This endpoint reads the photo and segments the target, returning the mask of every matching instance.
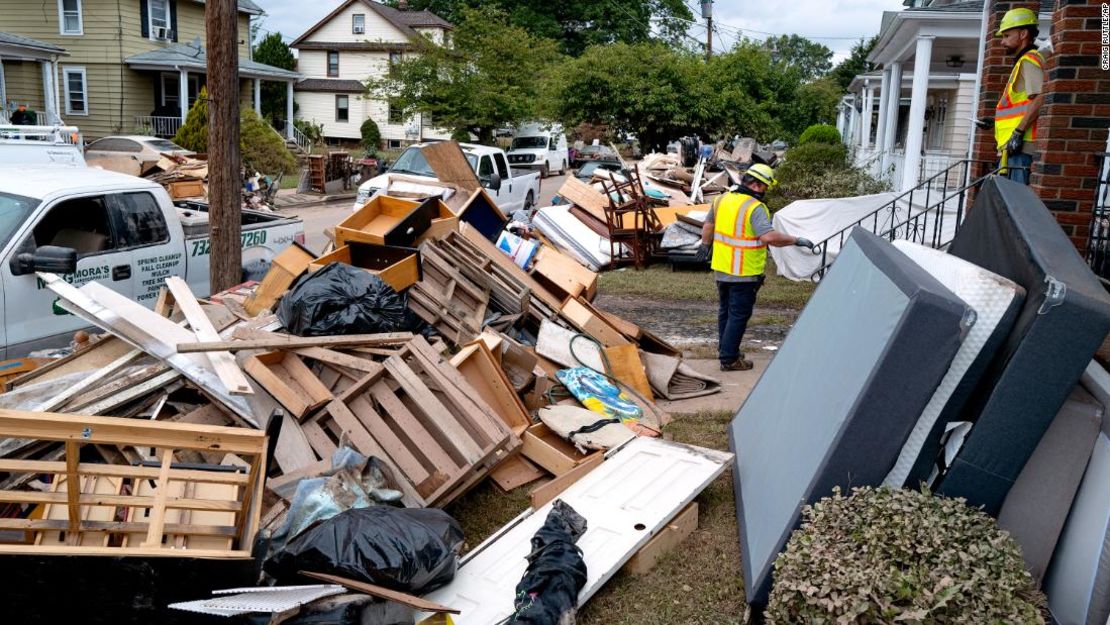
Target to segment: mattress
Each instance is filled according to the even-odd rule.
[[[1043,579],[1099,434],[1104,407],[1080,386],[1074,390],[1051,424],[1008,494],[998,517],[999,526],[1010,533],[1021,548],[1026,567],[1038,583]]]
[[[539,209],[533,217],[532,224],[555,246],[595,272],[599,271],[612,262],[609,240],[596,233],[569,212],[569,205],[556,205]]]
[[[1025,288],[1028,294],[1009,335],[988,366],[959,419],[974,424],[936,490],[943,495],[965,498],[971,506],[982,506],[989,514],[997,515],[1006,494],[1110,329],[1110,298],[1042,202],[1027,186],[994,176],[985,183],[950,249],[950,253],[1013,281]]]
[[[964,301],[974,312],[975,320],[946,374],[922,413],[902,449],[894,467],[883,482],[886,486],[916,488],[931,474],[941,445],[940,441],[946,424],[958,416],[994,353],[1001,346],[1014,323],[1024,297],[1025,290],[1013,282],[951,255],[909,241],[894,241],[893,245]]]
[[[799,521],[802,506],[829,495],[834,487],[879,485],[893,466],[900,449],[949,367],[966,332],[970,310],[964,302],[888,242],[857,228],[828,276],[820,284],[782,346],[729,425],[730,444],[736,455],[734,475],[744,577],[748,602],[764,605],[770,589],[772,565]]]

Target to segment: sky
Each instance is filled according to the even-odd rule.
[[[841,0],[834,2],[827,0],[716,0],[713,8],[715,24],[714,49],[731,46],[742,33],[750,38],[763,39],[769,34],[802,34],[833,49],[835,62],[845,58],[853,44],[861,37],[870,37],[878,32],[883,10],[897,11],[903,8],[901,0]],[[268,32],[280,32],[289,43],[340,4],[343,0],[254,0],[267,12],[261,27]],[[700,0],[685,0],[691,7],[699,23],[690,26],[689,34],[700,41],[706,37],[706,27],[700,16]]]

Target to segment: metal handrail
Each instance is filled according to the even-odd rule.
[[[1085,253],[1086,260],[1096,275],[1105,280],[1110,274],[1110,152],[1097,154],[1099,160],[1095,188],[1095,194]]]
[[[935,211],[937,215],[931,243],[933,247],[940,247],[950,242],[940,240],[944,225],[943,210],[949,201],[958,197],[955,228],[958,229],[963,220],[967,190],[981,184],[986,177],[997,172],[997,168],[946,195],[942,192],[942,200],[931,204],[934,184],[941,180],[940,190],[948,189],[950,180],[962,181],[969,178],[968,174],[973,164],[993,165],[988,161],[962,159],[930,177],[915,187],[898,195],[875,210],[815,244],[816,253],[821,255],[820,267],[811,274],[811,280],[819,282],[833,262],[828,256],[828,244],[835,239],[842,246],[852,230],[871,221],[871,231],[891,240],[895,240],[901,227],[906,229],[906,238],[912,240],[921,226],[921,220]],[[913,215],[914,195],[925,195],[924,209]],[[898,220],[899,205],[905,199],[905,219]],[[958,177],[953,176],[954,170],[963,168]],[[884,216],[880,226],[880,214]],[[911,223],[914,229],[910,231]]]

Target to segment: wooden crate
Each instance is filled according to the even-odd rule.
[[[309,271],[315,271],[332,262],[341,262],[366,270],[371,274],[376,275],[399,292],[408,288],[420,280],[422,275],[419,251],[415,248],[378,245],[349,241],[347,244],[313,261],[309,266]]]
[[[409,306],[416,315],[433,326],[450,341],[458,346],[474,339],[481,331],[490,295],[490,278],[483,274],[463,273],[429,241],[421,246],[422,265],[424,271],[423,278],[409,291]]]
[[[179,199],[195,197],[203,197],[205,194],[203,180],[183,180],[171,182],[166,185],[169,193],[172,199]]]
[[[270,351],[251,356],[244,363],[244,370],[260,384],[297,419],[302,419],[310,412],[324,405],[333,399],[332,393],[313,373],[296,354],[282,351]]]
[[[522,438],[522,454],[530,460],[557,476],[563,475],[601,452],[595,451],[589,454],[582,454],[570,443],[551,430],[544,423],[538,423],[529,427]]]
[[[466,379],[475,389],[485,402],[490,405],[502,420],[517,436],[521,436],[532,422],[524,405],[513,386],[487,346],[483,341],[477,340],[467,345],[451,358],[450,362]]]
[[[512,445],[517,439],[475,389],[421,337],[417,336],[399,353],[384,360],[377,368],[346,389],[321,412],[305,421],[304,430],[316,452],[326,459],[334,452],[341,437],[347,437],[360,453],[380,458],[390,470],[407,506],[443,506],[490,470],[490,461],[502,449]]]
[[[255,316],[261,312],[270,309],[273,305],[290,287],[293,283],[308,267],[315,258],[315,254],[301,245],[295,243],[274,257],[270,268],[252,296],[247,299],[244,306],[248,314]]]
[[[411,245],[418,234],[427,230],[431,220],[427,214],[419,210],[420,204],[416,202],[387,196],[379,196],[372,199],[350,216],[336,226],[336,247],[341,247],[351,241],[384,245]]]
[[[43,461],[0,459],[0,472],[51,476],[49,492],[0,490],[0,503],[43,504],[43,518],[0,518],[0,529],[24,531],[29,537],[25,544],[0,544],[0,554],[71,555],[207,558],[250,558],[262,506],[263,477],[267,466],[267,438],[264,432],[249,429],[78,415],[0,410],[0,438],[6,437],[64,443],[63,459]],[[115,463],[109,456],[103,464],[81,461],[81,449],[85,445],[127,447],[149,450],[157,460],[153,466],[127,464],[122,457]],[[177,451],[218,452],[235,455],[227,462],[246,466],[179,466],[174,462]]]

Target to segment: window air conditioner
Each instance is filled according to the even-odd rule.
[[[353,34],[364,34],[365,30],[364,26],[353,26]]]
[[[152,31],[154,39],[161,40],[167,40],[171,39],[172,34],[171,30],[165,27],[153,27]]]

